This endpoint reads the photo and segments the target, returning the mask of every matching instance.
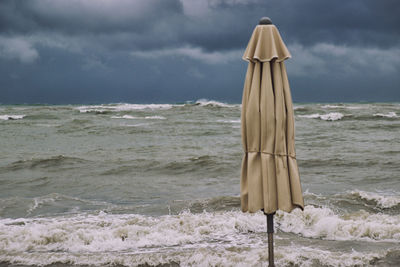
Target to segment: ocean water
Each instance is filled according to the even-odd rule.
[[[265,215],[261,213],[249,214],[240,212],[240,172],[242,153],[240,130],[240,105],[203,100],[174,104],[129,104],[125,103],[94,105],[0,105],[0,266],[51,265],[63,266],[78,265],[157,266],[267,266],[268,259]],[[306,207],[304,211],[296,209],[291,213],[277,212],[275,219],[275,259],[277,266],[400,266],[400,103],[361,103],[311,104],[295,103],[296,149]]]

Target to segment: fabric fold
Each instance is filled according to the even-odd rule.
[[[284,60],[291,56],[282,40],[277,29],[274,25],[258,25],[254,31],[243,58],[249,61],[244,87],[242,102],[241,120],[243,149],[244,153],[242,161],[241,184],[241,206],[243,211],[255,212],[261,210],[268,214],[273,213],[278,210],[289,212],[296,208],[304,209],[304,203],[295,150],[294,112]]]
[[[291,57],[291,55],[283,41],[278,30],[275,25],[258,25],[254,30],[244,54],[243,59],[247,61],[256,61],[265,62],[275,60],[278,62],[281,62]]]

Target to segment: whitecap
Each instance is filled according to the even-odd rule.
[[[110,110],[98,108],[78,108],[80,113],[105,113],[109,111]]]
[[[280,247],[279,251],[275,251],[276,266],[330,266],[340,267],[347,266],[368,266],[372,260],[385,257],[387,253],[386,251],[372,252],[360,252],[353,249],[345,252],[341,251],[329,251],[315,247],[301,246],[292,244],[292,246]]]
[[[302,110],[308,108],[305,106],[300,106],[294,105],[293,108],[294,111],[298,110]]]
[[[368,107],[368,106],[363,107],[365,106],[345,106],[346,109],[356,110],[359,109],[364,109]]]
[[[158,119],[162,120],[166,119],[165,117],[161,116],[151,116],[139,117],[128,115],[125,115],[121,116],[111,116],[111,118],[122,119]]]
[[[99,253],[147,250],[149,248],[160,249],[178,247],[182,250],[193,247],[198,248],[202,245],[207,246],[211,244],[227,244],[231,246],[249,245],[262,241],[265,231],[265,217],[261,212],[253,214],[243,213],[239,211],[207,212],[194,214],[188,211],[175,215],[167,215],[158,217],[135,214],[109,214],[102,212],[95,214],[80,214],[47,218],[22,218],[16,219],[6,218],[0,219],[0,251],[11,253],[21,253],[29,251],[61,251],[72,253]],[[275,218],[278,231],[294,233],[304,237],[332,240],[348,240],[400,242],[400,215],[374,214],[363,211],[340,215],[325,206],[321,208],[307,205],[303,211],[296,209],[289,213],[278,211]],[[31,208],[33,210],[51,200],[46,198],[36,202]],[[253,236],[249,239],[249,232]]]
[[[0,115],[0,120],[15,120],[24,118],[27,115],[9,115],[5,114],[7,115]]]
[[[16,262],[26,264],[46,265],[60,261],[77,264],[98,265],[114,263],[130,265],[138,265],[142,264],[157,265],[172,262],[178,262],[182,265],[208,265],[212,263],[218,263],[222,266],[242,263],[246,266],[251,266],[267,260],[265,252],[265,217],[261,212],[253,214],[236,211],[192,213],[187,210],[177,215],[167,215],[158,217],[135,214],[110,214],[103,212],[95,214],[80,214],[47,218],[43,217],[14,219],[8,218],[0,219],[0,257],[0,261]],[[303,212],[297,208],[290,213],[278,212],[275,217],[277,230],[312,238],[338,240],[387,241],[400,242],[400,215],[370,214],[364,211],[350,214],[338,215],[328,208],[319,208],[308,205]],[[282,246],[275,253],[277,265],[283,266],[293,264],[306,267],[315,260],[323,265],[338,266],[350,266],[366,264],[374,258],[385,256],[385,251],[368,252],[346,251],[327,251],[321,248],[293,244],[288,246]],[[136,253],[125,253],[132,250]]]
[[[129,115],[125,115],[121,116],[111,116],[111,118],[122,119],[137,119],[140,117],[137,117]]]
[[[380,113],[376,113],[372,115],[376,117],[381,117],[394,118],[398,118],[399,116],[394,112],[389,112],[386,114]]]
[[[194,103],[201,106],[207,106],[224,107],[235,107],[239,105],[229,104],[213,100],[201,99],[198,100]]]
[[[165,117],[161,116],[146,116],[145,119],[158,119],[162,120],[167,119]]]
[[[321,106],[321,108],[342,108],[345,106],[335,105],[328,105],[330,104]]]
[[[298,209],[293,210],[291,213],[277,212],[276,220],[279,225],[280,230],[302,235],[304,237],[319,238],[330,240],[354,240],[399,242],[400,240],[400,215],[372,214],[362,210],[358,212],[347,214],[341,216],[329,208],[325,207],[319,208],[307,204],[303,212]]]
[[[321,106],[321,108],[328,109],[335,109],[339,108],[344,109],[349,109],[354,110],[358,109],[362,109],[365,107],[359,106],[354,106],[338,105],[334,105],[329,104]]]
[[[328,121],[332,121],[341,120],[344,116],[344,114],[337,112],[333,112],[325,114],[314,113],[316,114],[302,115],[298,115],[299,117],[310,118],[318,118],[322,120]]]
[[[175,266],[178,262],[180,266],[266,266],[268,259],[266,251],[266,244],[260,242],[254,245],[242,245],[234,247],[222,244],[215,244],[207,246],[203,244],[192,245],[192,247],[183,249],[179,247],[171,248],[149,248],[145,251],[138,250],[130,252],[116,253],[112,251],[108,251],[99,253],[90,253],[78,254],[54,252],[34,251],[0,256],[0,261],[16,263],[24,265],[33,265],[40,266],[64,263],[68,265],[80,265],[103,266],[115,265],[122,266]],[[289,246],[280,246],[275,252],[275,262],[276,266],[299,266],[303,267],[316,265],[340,267],[349,266],[369,266],[371,261],[385,257],[388,252],[384,250],[369,252],[352,250],[344,251],[330,251],[319,248],[293,244]]]
[[[109,112],[128,111],[135,110],[139,110],[152,109],[150,110],[159,109],[169,109],[173,107],[174,106],[180,106],[182,105],[162,104],[136,104],[123,103],[119,104],[113,104],[93,105],[89,105],[76,107],[75,109],[79,110],[82,113],[95,112],[100,113]]]
[[[237,120],[217,120],[217,122],[230,123],[241,123],[241,120],[239,119]]]
[[[400,196],[390,195],[385,195],[374,192],[369,192],[358,190],[353,190],[348,193],[352,195],[368,201],[372,201],[376,203],[379,207],[384,208],[391,208],[400,205]]]

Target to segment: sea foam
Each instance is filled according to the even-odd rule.
[[[233,104],[229,104],[213,100],[201,99],[200,99],[195,102],[196,105],[205,106],[225,107],[237,107],[238,105]]]
[[[0,120],[16,120],[24,118],[27,115],[9,115],[5,114],[7,115],[0,115]]]
[[[309,205],[303,211],[295,210],[290,213],[277,212],[277,221],[280,225],[280,229],[285,232],[290,232],[301,235],[305,237],[319,238],[331,240],[346,240],[383,241],[400,242],[400,215],[372,214],[362,210],[358,212],[341,215],[335,214],[334,211],[327,207],[320,208]]]
[[[121,116],[111,116],[111,118],[122,119],[158,119],[162,120],[166,119],[165,117],[161,116],[150,116],[140,117],[128,115],[125,115]]]
[[[378,117],[394,118],[398,118],[399,116],[394,112],[389,112],[386,114],[380,113],[376,113],[372,115]]]
[[[298,115],[299,117],[310,118],[318,118],[322,120],[328,121],[332,121],[341,120],[344,116],[344,114],[337,112],[333,112],[325,114],[314,113],[316,114],[302,115]]]
[[[400,205],[400,196],[392,195],[384,195],[373,192],[369,192],[357,190],[353,190],[348,193],[356,197],[358,197],[365,200],[374,202],[381,208],[392,208],[397,206]]]
[[[168,215],[156,217],[136,214],[125,215],[109,214],[102,212],[95,214],[83,214],[46,218],[0,219],[0,261],[4,261],[25,264],[49,264],[57,262],[80,264],[120,264],[131,266],[146,263],[150,265],[177,263],[183,266],[194,265],[233,265],[237,264],[252,265],[267,261],[265,250],[265,216],[261,213],[251,214],[234,211],[193,213],[185,211],[177,215]],[[277,212],[276,218],[277,234],[276,238],[280,240],[279,231],[294,233],[302,236],[325,239],[400,242],[400,216],[393,216],[363,212],[341,215],[336,214],[328,208],[320,208],[308,205],[303,212],[297,209],[290,213]],[[277,250],[276,259],[279,265],[296,264],[300,266],[307,266],[314,262],[324,265],[337,266],[350,266],[368,264],[372,259],[385,256],[382,252],[364,253],[354,251],[344,252],[326,251],[320,248],[292,244],[291,246],[284,246]]]
[[[262,243],[252,247],[242,246],[236,247],[220,246],[222,247],[210,246],[204,246],[179,251],[178,248],[165,249],[157,252],[149,248],[149,252],[135,251],[127,251],[122,253],[108,252],[95,253],[75,254],[55,252],[36,252],[20,253],[17,255],[0,255],[0,261],[5,262],[11,262],[15,264],[37,265],[41,266],[55,264],[62,266],[60,263],[64,263],[68,266],[72,264],[79,265],[104,266],[104,265],[131,266],[222,266],[267,266],[268,258],[266,251],[266,244]],[[322,249],[307,246],[293,245],[286,247],[277,247],[274,254],[275,258],[275,262],[277,266],[297,266],[301,267],[316,266],[332,266],[336,267],[351,266],[367,266],[377,259],[385,257],[391,251],[359,252],[354,250],[333,252]]]
[[[86,113],[91,112],[100,113],[113,112],[126,111],[143,110],[148,109],[152,110],[157,109],[169,109],[173,107],[175,105],[169,104],[134,104],[123,103],[119,104],[115,104],[93,105],[89,105],[76,107],[75,109],[79,110],[82,113]]]
[[[134,250],[150,248],[161,248],[179,246],[183,249],[186,247],[190,248],[194,244],[227,243],[231,245],[248,244],[259,241],[249,238],[248,233],[265,233],[265,217],[262,213],[250,214],[235,211],[193,213],[186,211],[176,215],[169,215],[154,217],[136,214],[126,215],[114,215],[101,212],[97,214],[80,214],[67,217],[4,219],[0,219],[0,250],[9,253],[16,253],[28,251],[64,251],[74,253],[99,252]],[[372,214],[365,211],[340,215],[326,207],[320,208],[309,205],[303,211],[296,209],[290,213],[286,213],[278,211],[275,217],[278,231],[288,232],[308,237],[332,240],[352,240],[400,242],[400,215]]]
[[[241,123],[241,120],[239,119],[237,120],[217,120],[217,122],[228,123]]]
[[[26,252],[15,255],[4,254],[0,256],[0,261],[5,262],[11,262],[15,264],[36,265],[42,266],[47,265],[64,263],[68,266],[72,264],[79,265],[104,266],[104,265],[131,266],[198,266],[267,266],[268,260],[268,253],[266,253],[266,243],[261,243],[251,247],[244,246],[233,247],[225,246],[218,247],[214,245],[182,250],[178,250],[179,247],[175,248],[165,249],[161,251],[153,251],[149,247],[149,252],[135,251],[127,251],[122,253],[108,252],[77,254],[54,252]],[[367,266],[377,259],[385,257],[390,251],[359,252],[354,250],[333,252],[318,248],[294,244],[287,247],[276,247],[274,255],[276,266],[297,266],[301,267],[316,266],[332,266],[336,267],[351,266]]]
[[[364,106],[355,106],[339,105],[334,105],[329,104],[321,106],[321,108],[328,109],[351,109],[349,110],[363,109],[366,107]]]

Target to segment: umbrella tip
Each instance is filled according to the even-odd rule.
[[[272,22],[270,18],[268,17],[262,17],[259,22],[259,25],[267,25],[272,24]]]

